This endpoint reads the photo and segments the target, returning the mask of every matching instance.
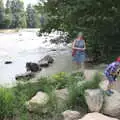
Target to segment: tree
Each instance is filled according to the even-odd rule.
[[[37,23],[35,22],[37,22],[36,19],[37,16],[36,15],[35,9],[30,5],[32,4],[28,4],[26,12],[27,16],[27,27],[30,28],[35,28]]]
[[[24,9],[24,3],[22,1],[18,0],[12,0],[11,2],[11,6],[10,6],[12,14],[12,22],[11,27],[14,28],[22,28],[26,27],[26,19]]]
[[[6,14],[10,12],[10,8],[11,4],[10,0],[7,0],[6,3]]]
[[[118,43],[120,44],[119,40],[120,38],[120,14],[119,16],[120,10],[120,1],[118,0],[98,0],[100,1],[94,0],[48,0],[47,2],[41,1],[44,2],[44,7],[40,4],[38,5],[37,10],[44,9],[44,12],[48,14],[49,18],[48,22],[49,23],[44,26],[44,31],[49,29],[50,31],[52,28],[69,32],[70,37],[73,38],[76,36],[79,31],[83,31],[87,40],[87,42],[88,46],[87,46],[89,53],[95,58],[93,59],[97,61],[104,58],[105,60],[115,55],[116,56],[118,55],[120,51],[118,48]]]
[[[5,26],[4,27],[6,28],[10,28],[10,26],[12,22],[12,16],[11,7],[10,9],[11,4],[10,0],[8,0],[6,1],[5,12],[5,18],[4,22]]]
[[[4,1],[0,0],[0,28],[3,28],[4,26],[3,21],[4,23],[4,16],[5,14],[3,2]]]

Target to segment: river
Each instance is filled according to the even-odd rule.
[[[57,32],[52,33],[48,35],[43,35],[42,37],[38,37],[35,33],[39,30],[37,29],[21,29],[23,30],[19,30],[19,32],[8,33],[4,32],[5,33],[0,33],[0,85],[14,84],[15,82],[15,75],[18,74],[24,73],[26,71],[25,67],[25,63],[28,62],[36,62],[45,56],[45,55],[50,54],[54,57],[56,55],[60,56],[62,53],[66,53],[66,51],[68,55],[68,51],[62,50],[62,52],[59,51],[59,49],[63,49],[65,48],[63,44],[56,45],[50,43],[50,39],[59,36],[59,33]],[[54,66],[52,74],[53,73],[58,71],[58,72],[62,70],[62,67],[58,68],[58,70],[54,70]],[[5,64],[4,65],[5,61],[12,61],[12,64]],[[48,74],[52,73],[50,72],[52,71],[48,69]],[[53,49],[57,49],[57,51],[50,51]],[[45,74],[46,74],[45,70],[42,70],[45,71],[40,73]]]

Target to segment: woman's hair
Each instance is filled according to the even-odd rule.
[[[81,32],[79,32],[77,36],[78,37],[83,37],[83,33]]]
[[[78,38],[79,36],[80,40],[84,40],[84,37],[82,32],[79,32],[77,36]]]

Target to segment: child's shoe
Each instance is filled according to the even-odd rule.
[[[111,96],[114,92],[112,90],[108,90],[104,92],[109,96]]]

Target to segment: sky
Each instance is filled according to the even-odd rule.
[[[26,6],[30,3],[34,5],[34,4],[38,3],[39,0],[22,0],[20,1],[24,1],[24,5],[26,9]],[[5,4],[7,0],[2,0],[4,1],[4,5]]]
[[[25,5],[25,8],[29,3],[33,4],[36,4],[39,0],[23,0]]]

